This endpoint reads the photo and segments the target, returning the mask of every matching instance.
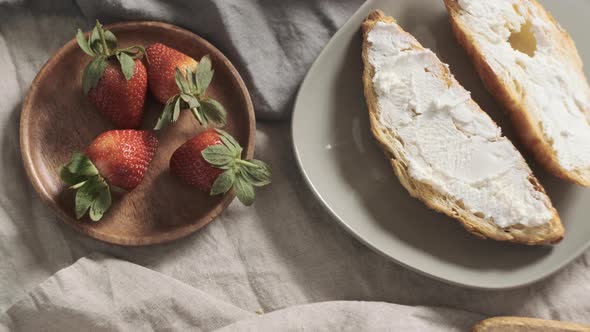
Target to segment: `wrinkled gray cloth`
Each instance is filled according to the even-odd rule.
[[[94,241],[59,223],[30,186],[22,166],[18,142],[19,113],[24,93],[43,63],[81,27],[90,28],[97,17],[105,23],[145,19],[167,21],[187,28],[211,41],[230,58],[244,77],[252,94],[259,119],[288,119],[295,92],[310,64],[334,32],[360,6],[360,0],[256,1],[237,0],[209,1],[112,0],[108,1],[28,1],[0,1],[0,123],[3,129],[0,136],[0,309],[0,327],[9,330],[183,330],[187,329],[268,330],[465,330],[480,318],[497,315],[518,315],[590,323],[590,257],[587,253],[559,273],[543,282],[515,290],[490,292],[465,289],[435,281],[405,269],[370,251],[335,224],[309,191],[297,169],[293,155],[288,120],[258,122],[257,157],[269,162],[273,171],[273,185],[259,192],[257,203],[248,209],[235,202],[214,222],[197,233],[171,244],[141,248],[125,248]]]
[[[200,330],[208,331],[220,328],[224,331],[261,331],[302,330],[319,331],[340,330],[357,331],[397,329],[423,331],[431,330],[450,331],[464,331],[481,319],[481,315],[444,308],[431,308],[397,305],[378,302],[346,302],[340,301],[292,307],[263,315],[261,311],[254,313],[213,297],[195,287],[190,286],[175,279],[142,267],[119,260],[94,255],[88,258],[83,258],[71,266],[59,272],[35,288],[0,318],[0,323],[9,329],[33,331],[48,330],[64,331],[85,330],[99,331]]]

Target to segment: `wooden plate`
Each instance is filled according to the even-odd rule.
[[[160,142],[158,150],[144,181],[132,192],[114,199],[113,205],[100,222],[92,222],[87,218],[79,221],[74,218],[74,192],[66,188],[58,176],[58,168],[70,159],[73,152],[82,150],[100,133],[114,128],[95,111],[82,93],[81,86],[82,70],[90,60],[78,47],[73,38],[45,64],[33,82],[24,101],[20,123],[20,135],[21,151],[25,168],[33,185],[44,201],[52,207],[63,221],[83,233],[100,240],[115,244],[135,246],[168,242],[185,236],[203,227],[219,215],[234,198],[233,194],[214,197],[183,184],[169,173],[169,158],[176,148],[201,130],[189,111],[183,113],[177,123],[157,133]],[[148,45],[155,42],[160,42],[177,49],[197,59],[207,54],[211,56],[215,73],[207,94],[221,102],[228,111],[228,123],[225,129],[233,135],[245,149],[245,158],[253,157],[255,134],[255,120],[252,103],[245,84],[231,62],[216,48],[195,34],[172,25],[156,22],[129,22],[107,26],[118,38],[120,47],[135,45]],[[163,106],[150,98],[149,93],[142,128],[152,129]]]

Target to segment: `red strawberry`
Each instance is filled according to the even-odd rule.
[[[264,162],[257,160],[241,160],[242,149],[237,141],[230,135],[222,130],[214,129],[209,129],[197,135],[178,148],[173,154],[170,160],[170,171],[186,183],[212,195],[222,194],[233,188],[239,200],[246,205],[251,205],[255,200],[254,186],[263,186],[270,183],[270,168]]]
[[[103,178],[110,184],[128,190],[132,190],[141,182],[156,151],[158,144],[157,138],[151,133],[147,131],[131,130],[111,130],[100,135],[90,144],[86,150],[86,154],[94,164]]]
[[[183,53],[160,43],[156,43],[146,47],[146,52],[148,59],[148,72],[149,86],[150,90],[157,100],[165,104],[170,98],[180,93],[175,81],[175,69],[178,68],[183,74],[186,70],[193,71],[197,66],[197,61]]]
[[[205,160],[202,155],[202,151],[210,146],[217,145],[223,145],[218,133],[214,130],[207,130],[187,141],[174,152],[170,160],[170,167],[171,171],[182,179],[188,184],[206,192],[210,192],[214,182],[223,171],[222,169],[215,167]]]
[[[79,29],[76,36],[79,45],[82,50],[93,58],[84,71],[82,81],[83,92],[87,94],[92,105],[104,116],[118,128],[135,128],[139,127],[143,114],[147,88],[147,75],[145,65],[138,59],[146,52],[141,46],[134,46],[118,50],[116,37],[109,30],[104,30],[98,20],[88,40]]]
[[[130,190],[134,189],[143,179],[147,171],[148,167],[156,152],[158,141],[156,137],[148,131],[130,130],[112,130],[99,135],[87,148],[84,154],[75,152],[70,162],[61,168],[60,173],[62,180],[73,188],[78,190],[76,196],[76,215],[79,220],[90,208],[90,218],[95,221],[99,220],[109,207],[111,203],[110,186]]]
[[[139,127],[143,116],[145,99],[147,88],[147,79],[146,68],[140,60],[135,59],[135,70],[133,75],[130,80],[126,80],[118,64],[113,60],[109,60],[107,66],[101,79],[96,86],[89,91],[88,98],[95,108],[112,123],[119,128],[135,128]]]

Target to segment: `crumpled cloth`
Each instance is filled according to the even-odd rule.
[[[434,329],[448,331],[464,331],[480,319],[481,315],[445,308],[432,308],[398,305],[380,302],[358,302],[338,301],[296,306],[266,314],[250,312],[232,304],[211,296],[203,291],[160,273],[121,260],[92,255],[59,272],[35,288],[14,306],[0,319],[0,323],[9,329],[33,331],[49,330],[62,331],[87,330],[96,331],[146,331],[171,330],[186,331],[190,330],[251,331],[307,330],[314,331],[344,330],[353,331],[384,330],[392,329],[425,331]]]
[[[586,253],[556,275],[528,287],[497,292],[466,289],[436,281],[406,269],[369,250],[339,227],[317,202],[300,175],[293,155],[288,118],[296,91],[312,61],[332,35],[361,4],[360,0],[255,1],[251,0],[198,1],[180,0],[40,1],[0,0],[0,158],[0,329],[32,331],[107,330],[298,330],[465,330],[486,316],[515,315],[590,323],[590,256]],[[59,222],[33,190],[22,167],[18,130],[21,103],[31,81],[48,58],[74,35],[76,27],[90,29],[97,17],[105,24],[125,20],[161,20],[182,26],[208,39],[229,57],[243,76],[252,95],[259,121],[256,155],[273,167],[273,185],[259,191],[256,204],[248,209],[235,202],[215,221],[195,234],[170,244],[139,248],[113,246],[85,237]]]

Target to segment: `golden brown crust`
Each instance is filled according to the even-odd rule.
[[[489,92],[509,114],[521,141],[533,154],[538,162],[554,175],[569,181],[585,186],[590,187],[590,169],[570,171],[564,169],[559,162],[550,141],[542,132],[541,128],[528,110],[523,98],[514,87],[509,86],[496,74],[485,60],[484,54],[472,37],[469,30],[460,19],[460,7],[457,0],[443,0],[448,12],[452,29],[459,43],[466,51],[474,64],[475,68]],[[576,63],[581,72],[582,64],[573,41],[570,37],[557,23],[552,16],[545,11],[543,7],[534,0],[527,0],[538,8],[540,12],[545,14],[548,20],[558,26],[563,38],[558,41],[570,59]]]
[[[523,317],[492,317],[484,320],[478,323],[472,328],[472,332],[516,332],[533,331],[556,332],[590,332],[590,326],[566,322]]]
[[[500,241],[507,241],[526,244],[551,244],[559,242],[563,236],[563,228],[555,209],[551,206],[553,217],[551,221],[543,225],[534,227],[523,227],[519,225],[506,228],[501,228],[491,222],[477,216],[461,207],[459,203],[452,201],[429,185],[413,179],[408,173],[408,168],[401,152],[393,143],[399,140],[394,132],[382,125],[379,120],[380,109],[377,105],[377,99],[373,87],[372,79],[374,75],[374,69],[368,59],[368,50],[369,44],[367,37],[369,32],[377,22],[396,23],[393,18],[385,15],[378,10],[371,13],[362,24],[363,36],[363,43],[362,54],[364,65],[363,79],[364,91],[368,107],[372,132],[390,160],[393,169],[402,184],[412,196],[420,200],[430,208],[434,210],[445,214],[458,220],[466,230],[481,238],[488,238]],[[531,173],[531,181],[537,190],[545,194],[543,189]],[[442,78],[450,82],[456,82],[449,73],[448,77]],[[474,107],[479,108],[475,102],[471,101]],[[449,71],[440,63],[445,72]],[[418,43],[415,47],[421,47]]]

